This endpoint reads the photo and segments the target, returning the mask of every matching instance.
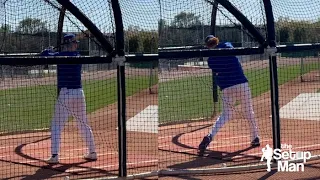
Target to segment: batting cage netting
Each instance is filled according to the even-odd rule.
[[[280,116],[280,124],[281,130],[280,132],[281,144],[285,145],[287,144],[291,145],[295,151],[304,152],[309,152],[314,156],[320,155],[320,141],[319,137],[320,133],[320,110],[319,96],[320,74],[320,48],[306,48],[302,51],[299,47],[296,49],[287,51],[279,54],[278,63],[279,98]],[[292,3],[284,1],[272,1],[274,12],[274,16],[276,20],[275,25],[276,30],[277,44],[281,46],[302,46],[319,45],[320,41],[320,24],[319,19],[320,13],[317,9],[320,7],[319,2],[311,2],[306,5],[299,1]],[[302,9],[308,9],[311,13],[304,12]]]
[[[222,172],[260,168],[267,168],[268,161],[264,155],[267,150],[280,148],[284,151],[298,152],[292,160],[302,159],[301,152],[309,152],[317,158],[319,154],[319,105],[317,97],[319,93],[319,35],[319,14],[314,10],[311,14],[301,9],[307,9],[306,4],[278,1],[252,1],[202,1],[161,1],[161,9],[159,52],[159,160],[160,175]],[[208,50],[204,41],[209,34],[219,37],[220,43],[215,50]],[[314,2],[310,8],[318,8],[318,4]],[[277,49],[271,48],[277,43]],[[275,167],[278,163],[274,163],[270,166]]]
[[[71,179],[126,176],[147,172],[157,171],[157,86],[157,58],[150,59],[135,57],[139,55],[157,53],[158,44],[157,19],[158,4],[146,4],[139,1],[117,1],[101,0],[92,2],[86,1],[72,1],[48,0],[36,1],[26,0],[20,1],[7,0],[1,1],[0,12],[0,33],[1,89],[0,136],[1,140],[0,155],[1,179],[40,179],[63,178],[67,176]],[[153,17],[146,16],[149,9],[155,13]]]
[[[126,123],[127,149],[127,157],[128,175],[150,172],[149,174],[157,176],[158,166],[158,81],[158,59],[157,55],[158,51],[158,27],[157,23],[159,16],[159,2],[154,0],[150,1],[136,1],[127,0],[120,1],[120,5],[122,13],[124,29],[124,45],[126,54],[133,54],[135,58],[127,58],[126,65],[126,90],[127,94],[133,91],[136,91],[132,97],[127,95],[126,106],[127,119]],[[131,76],[144,78],[143,80],[129,81]],[[133,88],[130,88],[130,85],[139,87],[141,91],[137,91]]]
[[[305,163],[320,157],[320,107],[320,41],[319,1],[311,1],[257,0],[253,1],[241,0],[162,0],[158,1],[106,0],[87,1],[49,0],[0,0],[0,159],[0,179],[81,179],[96,178],[115,179],[119,178],[132,179],[172,175],[205,174],[257,169],[287,171],[292,163]],[[289,153],[294,152],[290,158],[273,156],[276,149]]]

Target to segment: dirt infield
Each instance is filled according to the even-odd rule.
[[[159,161],[160,169],[201,169],[216,168],[226,166],[257,165],[262,163],[260,161],[262,153],[261,149],[268,144],[273,145],[272,134],[271,104],[270,91],[253,99],[255,114],[259,127],[261,142],[261,146],[256,148],[250,147],[250,143],[249,124],[244,120],[239,112],[241,112],[241,106],[236,106],[236,117],[225,125],[217,135],[212,143],[210,144],[208,153],[203,157],[199,157],[196,152],[197,147],[201,140],[209,131],[213,123],[217,117],[201,122],[192,122],[181,124],[161,126],[159,132]],[[294,150],[305,151],[309,151],[314,155],[320,155],[320,121],[304,120],[281,119],[281,144],[291,144]],[[281,108],[301,93],[315,93],[319,88],[320,81],[308,82],[300,83],[300,77],[284,84],[279,87],[279,104]],[[306,78],[313,77],[319,72],[315,72],[305,75]]]
[[[60,160],[60,164],[49,166],[43,161],[50,156],[50,132],[38,132],[13,135],[0,136],[0,167],[2,170],[0,174],[1,179],[60,179],[68,175],[71,179],[107,176],[117,176],[118,172],[118,136],[117,125],[118,121],[117,108],[117,104],[113,104],[87,115],[93,130],[95,138],[96,147],[98,155],[98,160],[94,162],[83,161],[82,156],[86,151],[85,145],[79,135],[75,121],[71,121],[67,123],[62,135]],[[152,133],[134,132],[127,132],[128,165],[128,174],[133,174],[157,170],[158,161],[157,156],[157,134]],[[150,105],[157,105],[157,94],[150,94],[149,90],[145,90],[127,98],[127,119],[129,119]],[[152,87],[154,90],[158,87]]]

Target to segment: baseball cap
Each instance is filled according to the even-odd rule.
[[[205,39],[205,43],[208,48],[215,48],[219,43],[219,39],[216,37],[212,35],[208,35]]]
[[[213,38],[214,38],[216,37],[212,35],[208,35],[205,39],[205,43],[208,43],[209,40]]]
[[[72,42],[78,42],[80,41],[76,40],[76,35],[74,34],[66,34],[65,36],[64,34],[63,40],[63,44],[68,44]]]

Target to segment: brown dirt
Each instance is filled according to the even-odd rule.
[[[320,179],[320,161],[313,161],[313,162],[306,163],[304,172],[278,172],[275,170],[270,171],[272,172],[266,172],[265,170],[251,171],[247,171],[231,173],[223,174],[222,173],[218,174],[191,175],[189,176],[186,175],[176,176],[169,177],[169,176],[158,178],[161,180],[213,180],[211,179],[220,180],[233,180],[237,179],[246,180],[258,180],[256,179],[262,180],[266,179],[271,180],[285,180],[283,179],[290,180],[316,180]]]

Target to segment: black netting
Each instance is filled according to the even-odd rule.
[[[157,142],[158,136],[158,65],[157,56],[152,62],[137,58],[135,62],[126,62],[126,87],[127,97],[126,101],[127,113],[127,122],[126,126],[127,130],[127,143],[128,167],[133,167],[128,170],[128,174],[137,174],[145,172],[156,172],[158,169],[158,144]],[[158,51],[158,30],[157,22],[159,18],[159,2],[155,0],[149,1],[144,0],[140,1],[125,0],[120,2],[122,12],[124,28],[125,52],[128,55],[137,55],[142,54],[146,55],[151,54],[156,54]]]
[[[215,6],[214,1],[209,0],[203,1],[197,0],[199,1],[161,1],[162,9],[161,19],[159,23],[159,29],[161,30],[160,47],[181,46],[188,46],[203,45],[204,40],[207,35],[212,33],[211,23],[213,28],[215,30],[215,35],[222,41],[230,41],[237,47],[251,47],[258,46],[258,44],[254,37],[248,32],[234,16],[221,5]],[[265,18],[264,9],[262,1],[255,1],[249,4],[245,1],[229,1],[245,15],[263,36],[266,36]],[[216,12],[216,20],[213,24],[211,20],[213,7],[217,7]]]
[[[1,2],[1,11],[3,14],[1,24],[0,38],[2,42],[0,52],[3,53],[37,53],[50,46],[57,47],[58,33],[59,17],[63,9],[57,1],[41,1],[37,2],[33,1],[9,1]],[[95,3],[88,3],[85,1],[78,1],[74,3],[83,13],[87,15],[94,24],[98,27],[105,37],[109,40],[113,46],[115,42],[114,33],[114,21],[113,14],[110,2],[106,0],[102,0]],[[104,54],[99,43],[86,27],[73,15],[68,11],[66,11],[63,23],[62,34],[74,33],[80,41],[79,46],[79,50],[82,55],[99,55]]]
[[[288,45],[296,43],[298,44],[305,43],[320,43],[320,37],[319,33],[320,29],[320,23],[319,19],[320,13],[318,10],[320,5],[318,1],[310,1],[307,6],[304,2],[300,1],[287,1],[273,0],[272,3],[274,14],[276,34],[277,44],[283,44]]]
[[[158,27],[157,23],[159,19],[160,15],[159,1],[152,0],[154,1],[121,1],[120,5],[122,9],[124,29],[125,47],[125,51],[127,54],[144,53],[148,54],[153,53],[157,53],[158,49]],[[138,8],[131,8],[136,7]]]
[[[5,179],[15,178],[20,179],[40,179],[63,178],[67,175],[71,178],[82,178],[108,176],[116,176],[118,172],[118,135],[117,130],[118,110],[116,105],[117,101],[117,63],[94,63],[94,56],[108,55],[97,38],[85,27],[83,23],[67,10],[63,13],[63,7],[56,1],[19,1],[8,0],[1,1],[0,44],[1,63],[10,65],[1,65],[1,81],[0,85],[1,107],[0,131],[1,135],[1,160],[0,167],[4,169],[0,176]],[[110,0],[92,2],[82,1],[74,2],[77,8],[92,21],[114,48],[115,42],[115,22]],[[81,69],[76,65],[71,65],[71,57],[52,57],[49,65],[34,57],[49,47],[54,47],[53,52],[60,52],[58,43],[64,35],[70,33],[75,34],[78,41],[78,50],[83,61]],[[98,160],[92,162],[84,157],[85,153],[93,153],[89,158]],[[19,65],[7,61],[19,61],[11,56],[21,56]],[[53,153],[58,153],[59,159],[52,158]],[[60,14],[64,16],[63,20],[59,21]],[[140,88],[135,86],[132,90],[136,91]],[[55,149],[53,144],[57,145],[58,152]],[[81,76],[81,83],[76,82]],[[61,138],[58,137],[58,132],[61,132]],[[63,27],[59,33],[59,25]],[[78,57],[73,57],[75,63]],[[94,139],[91,138],[90,128]],[[131,81],[138,81],[134,77]],[[60,161],[56,165],[56,160]]]
[[[261,160],[263,148],[280,144],[283,150],[308,151],[319,158],[320,116],[319,106],[320,96],[320,58],[319,54],[320,40],[320,2],[316,0],[307,2],[295,0],[270,0],[273,11],[277,52],[272,52],[268,47],[271,33],[267,31],[268,1],[231,0],[227,1],[205,0],[119,0],[121,13],[116,11],[117,2],[112,0],[76,1],[48,0],[0,0],[0,166],[2,179],[61,179],[67,176],[72,179],[119,176],[125,175],[137,178],[162,174],[209,173],[242,169],[266,168],[265,160]],[[69,51],[69,46],[61,46],[63,36],[70,33],[75,34],[80,55],[76,57],[67,53],[59,57],[38,56],[44,49],[51,48],[54,52]],[[221,43],[230,42],[234,48],[208,49],[203,40],[210,34],[216,35]],[[126,57],[110,56],[111,51],[123,48]],[[54,154],[58,148],[59,163],[49,164],[56,161]],[[81,76],[81,87],[73,82]],[[248,21],[237,15],[235,11],[241,12]],[[254,137],[258,131],[260,147]],[[70,8],[63,7],[60,3],[76,7]],[[92,155],[84,157],[85,153],[93,151]],[[120,20],[123,25],[123,36],[120,27]],[[81,67],[74,65],[81,63]],[[229,84],[236,81],[240,83]]]
[[[319,105],[320,69],[320,64],[319,49],[301,51],[297,50],[284,53],[278,59],[278,65],[286,64],[287,68],[279,68],[279,74],[278,79],[280,83],[279,90],[279,97],[281,125],[281,143],[291,145],[297,151],[310,151],[312,155],[319,155],[319,130],[320,124],[318,120],[320,116],[318,109]],[[272,3],[274,11],[276,37],[278,45],[308,44],[320,42],[320,22],[319,1],[311,1],[306,4],[301,1],[283,1],[273,0]],[[285,82],[284,79],[290,79]]]

